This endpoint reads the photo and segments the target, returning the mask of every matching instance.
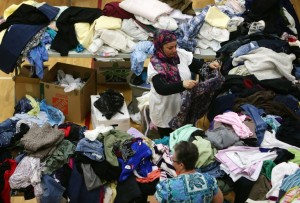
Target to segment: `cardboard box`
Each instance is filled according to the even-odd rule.
[[[124,104],[120,111],[124,114],[118,113],[116,113],[110,120],[106,119],[98,109],[93,105],[95,101],[99,99],[100,97],[100,95],[91,95],[91,118],[92,124],[94,129],[101,124],[106,126],[117,125],[116,128],[117,129],[123,131],[127,131],[130,127],[130,117],[126,104],[126,102],[124,102]]]
[[[66,117],[66,120],[74,122],[81,122],[85,118],[87,113],[89,113],[91,109],[90,102],[90,95],[95,95],[97,90],[96,83],[96,70],[89,68],[62,63],[56,63],[52,68],[45,76],[41,83],[41,97],[46,99],[47,103],[59,109],[63,112]],[[67,74],[71,74],[75,78],[79,77],[86,82],[84,86],[79,90],[74,90],[68,93],[64,92],[64,87],[54,84],[57,79],[57,70],[63,70]]]
[[[13,78],[13,79],[15,83],[15,103],[16,103],[23,97],[27,94],[35,98],[40,99],[40,79],[38,78],[31,78],[31,65],[23,65],[18,75]],[[44,69],[44,73],[45,75],[48,71],[48,66],[45,66]]]
[[[94,67],[97,71],[97,83],[100,84],[124,84],[128,83],[129,80],[131,75],[131,65],[130,61],[118,61],[108,62],[98,61],[94,60],[94,64],[93,62]]]

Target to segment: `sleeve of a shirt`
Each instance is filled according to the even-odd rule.
[[[163,182],[159,182],[156,187],[155,198],[156,198],[158,202],[163,203],[167,203],[168,197],[167,181],[161,181]]]
[[[198,74],[200,69],[202,68],[204,64],[204,60],[202,59],[198,59],[194,58],[193,57],[192,62],[189,66],[190,71],[194,73]]]
[[[152,77],[152,83],[155,90],[158,94],[165,96],[182,92],[186,89],[183,86],[183,81],[178,82],[170,84],[167,83],[164,79],[161,74],[158,74]]]

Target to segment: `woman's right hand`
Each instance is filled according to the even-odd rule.
[[[194,80],[184,80],[183,83],[183,87],[186,89],[192,89],[198,82]]]

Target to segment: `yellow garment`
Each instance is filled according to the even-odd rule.
[[[195,136],[196,140],[193,141],[192,143],[193,143],[197,146],[199,154],[199,157],[196,163],[196,168],[199,168],[203,166],[206,166],[215,161],[215,155],[217,152],[217,151],[211,144],[211,142],[199,136]]]
[[[6,19],[19,8],[20,5],[24,4],[30,5],[33,6],[36,4],[37,4],[37,2],[32,0],[27,0],[29,1],[25,1],[19,4],[19,5],[13,4],[6,9],[5,10],[3,15],[4,19]]]
[[[93,38],[94,30],[96,21],[93,21],[95,22],[91,25],[88,23],[75,23],[75,28],[77,39],[81,45],[85,48],[88,48],[92,42]]]
[[[31,110],[26,114],[30,115],[37,116],[40,111],[39,101],[38,103],[32,96],[28,95],[26,95],[26,97],[30,102],[31,107],[32,105],[32,110]]]
[[[2,40],[6,31],[6,29],[5,29],[1,31],[0,34],[0,45],[2,42]]]
[[[214,7],[210,7],[206,15],[205,20],[208,23],[212,26],[226,29],[227,27],[227,25],[230,20],[230,18],[216,7],[217,6],[212,6]]]
[[[116,197],[117,194],[116,189],[117,185],[114,183],[110,183],[109,187],[112,189],[112,196],[110,202],[110,203],[114,203],[114,201]]]
[[[99,17],[99,18],[94,21],[96,21],[95,30],[105,29],[109,29],[113,30],[115,29],[119,29],[121,28],[122,20],[119,18],[103,16]]]
[[[300,164],[300,150],[298,150],[294,148],[290,148],[287,150],[296,156],[291,160],[288,161],[291,162],[298,164],[299,166]]]

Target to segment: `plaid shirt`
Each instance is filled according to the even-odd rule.
[[[177,30],[176,29],[175,34],[177,38],[177,42],[180,48],[182,48],[188,51],[194,52],[197,44],[196,37],[200,30],[204,22],[205,17],[207,12],[209,8],[209,6],[208,6],[204,8],[200,14],[192,18],[189,22],[181,24]]]

